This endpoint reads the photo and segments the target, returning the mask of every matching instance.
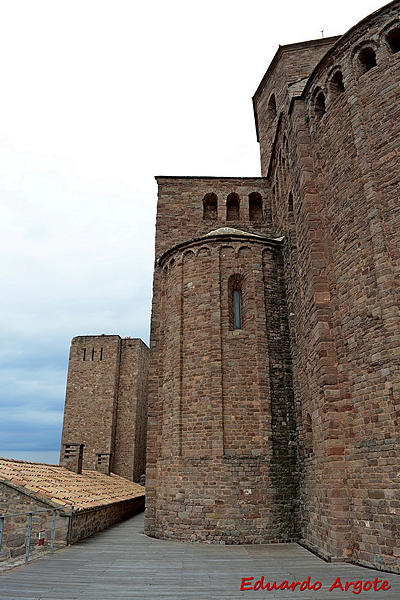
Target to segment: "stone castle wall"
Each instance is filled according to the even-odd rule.
[[[198,235],[221,225],[242,226],[258,231],[270,220],[269,205],[264,201],[265,220],[255,223],[249,221],[246,203],[255,189],[263,189],[264,181],[230,181],[204,178],[196,181],[197,193],[190,206],[197,205],[191,223],[193,240],[171,248],[159,259],[155,274],[151,349],[152,355],[149,403],[149,437],[146,488],[147,503],[146,530],[149,534],[186,540],[246,543],[294,539],[298,533],[293,515],[296,510],[295,431],[287,318],[282,266],[281,243],[271,238],[237,233]],[[186,182],[161,179],[158,217],[161,224],[167,210],[171,221],[189,210],[184,209]],[[230,312],[229,282],[232,277],[242,277],[242,329],[234,329]],[[218,213],[215,220],[204,223],[202,198],[213,192],[218,198]],[[241,191],[239,219],[226,221],[227,199],[232,190]],[[163,228],[157,247],[165,248]]]
[[[53,512],[53,507],[30,496],[23,491],[14,488],[4,482],[0,482],[0,515],[5,515],[2,542],[2,548],[0,554],[0,567],[10,568],[16,564],[14,560],[24,556],[26,549],[28,514],[17,514],[33,511],[30,547],[30,560],[35,559],[41,555],[49,552],[50,548]],[[143,496],[88,509],[78,510],[73,514],[71,541],[73,543],[104,530],[112,525],[132,516],[144,509],[144,493]],[[57,511],[54,526],[54,549],[56,550],[66,545],[68,540],[70,506],[66,506],[65,510]],[[44,540],[43,545],[38,546],[39,532]]]
[[[301,539],[304,544],[329,560],[351,560],[367,565],[400,572],[399,381],[400,326],[399,305],[400,250],[399,159],[400,0],[396,0],[352,28],[346,35],[280,47],[253,98],[262,178],[158,177],[158,199],[149,381],[145,528],[150,535],[194,541],[245,543]],[[147,349],[137,340],[121,340],[118,335],[74,338],[71,348],[63,442],[86,443],[84,467],[93,468],[96,453],[111,453],[114,472],[136,480],[141,474],[146,431]],[[232,285],[241,285],[242,328],[232,326]]]
[[[30,556],[34,558],[49,551],[53,516],[53,509],[47,505],[0,481],[0,515],[16,515],[5,517],[0,558],[0,566],[2,567],[25,554],[26,548],[28,521],[28,514],[19,514],[37,511],[45,511],[33,515],[30,544]],[[68,532],[69,518],[57,511],[55,522],[54,550],[66,545]],[[39,531],[44,537],[44,542],[42,546],[38,545]],[[69,512],[68,507],[65,512]]]
[[[398,87],[400,62],[400,1],[396,0],[358,24],[343,36],[280,47],[253,99],[263,179],[160,178],[156,241],[157,266],[154,277],[151,355],[147,529],[152,535],[233,542],[265,539],[282,539],[296,533],[278,516],[293,510],[304,544],[331,560],[350,560],[395,571],[400,571],[398,535],[400,502],[398,429],[399,419],[399,202],[399,128]],[[240,332],[229,330],[229,276],[237,272],[246,274],[252,291],[242,297],[252,316]],[[283,236],[281,247],[259,250],[259,243],[202,239],[208,232],[227,226],[268,236]],[[255,187],[263,199],[263,219],[256,223],[249,219],[248,196]],[[241,201],[236,219],[227,220],[229,193],[236,193]],[[212,218],[204,218],[204,200],[212,192],[218,203]],[[284,512],[276,494],[285,479],[290,491]],[[245,457],[246,448],[262,452],[252,459]],[[257,481],[260,495],[249,493]],[[295,446],[297,461],[290,453]]]
[[[127,338],[122,340],[118,335],[102,335],[100,336],[80,336],[73,339],[71,345],[62,436],[62,443],[85,443],[83,458],[83,469],[97,469],[97,454],[111,455],[111,471],[136,482],[144,472],[146,439],[148,347],[140,340]],[[61,460],[63,455],[63,447],[61,447]]]
[[[400,123],[398,106],[399,54],[393,46],[399,31],[399,2],[393,2],[355,27],[335,42],[303,85],[290,86],[278,107],[272,149],[267,139],[261,138],[262,172],[268,179],[274,227],[285,235],[285,272],[290,318],[301,471],[302,528],[305,542],[325,556],[355,560],[362,563],[396,570],[400,569],[398,541],[400,485],[398,480],[399,350],[399,188],[399,159],[398,140]],[[259,90],[254,104],[260,107],[259,123],[268,118],[260,100],[265,91]],[[268,82],[270,94],[279,77],[273,72]]]

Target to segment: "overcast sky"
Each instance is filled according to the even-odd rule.
[[[341,34],[365,16],[386,4],[377,0],[338,0],[334,3],[314,0],[272,2],[267,0],[125,0],[0,0],[0,200],[2,293],[0,303],[1,342],[0,355],[0,456],[57,462],[59,448],[70,338],[76,335],[111,333],[142,338],[148,344],[156,198],[155,175],[197,175],[260,176],[258,149],[255,136],[251,97],[279,45],[300,41]]]

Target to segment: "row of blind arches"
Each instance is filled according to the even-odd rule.
[[[257,192],[253,192],[248,195],[248,220],[255,222],[263,222],[263,203],[261,194]],[[226,197],[226,221],[238,221],[240,218],[245,219],[244,215],[240,213],[240,196],[233,192]],[[203,220],[216,220],[218,217],[218,196],[214,193],[207,193],[203,199]]]

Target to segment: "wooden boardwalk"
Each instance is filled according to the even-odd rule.
[[[0,576],[0,598],[24,600],[123,600],[127,599],[158,600],[228,600],[255,598],[306,600],[347,600],[356,597],[387,600],[400,600],[400,576],[382,573],[341,563],[327,564],[296,544],[244,546],[225,546],[198,544],[188,544],[156,540],[143,535],[143,515],[141,514],[85,541],[47,556],[28,565],[17,568]],[[266,581],[301,581],[310,576],[312,582],[319,580],[324,584],[320,591],[240,591],[241,577],[261,577]],[[360,580],[387,579],[392,587],[389,591],[362,592],[358,595],[337,590],[328,593],[328,587],[340,576],[342,582]]]

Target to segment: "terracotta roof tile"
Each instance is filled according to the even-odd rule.
[[[42,496],[44,501],[51,500],[54,504],[73,505],[76,510],[105,505],[120,501],[144,496],[145,492],[144,487],[114,474],[110,476],[91,470],[83,470],[82,474],[77,474],[61,466],[42,463],[36,463],[10,459],[0,458],[0,481],[8,481],[26,489],[27,493],[34,493],[38,496]]]

